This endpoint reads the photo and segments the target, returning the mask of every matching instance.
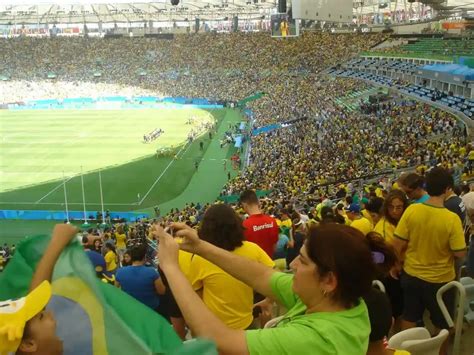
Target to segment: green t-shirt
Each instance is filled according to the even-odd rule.
[[[271,286],[274,293],[282,304],[289,310],[283,319],[279,322],[275,328],[246,331],[246,339],[250,355],[287,354],[296,354],[300,355],[309,354],[313,355],[332,354],[342,354],[361,355],[366,354],[370,331],[370,325],[367,308],[362,298],[358,305],[348,310],[337,312],[322,312],[305,314],[306,307],[292,290],[293,275],[281,273],[275,273],[271,279]]]

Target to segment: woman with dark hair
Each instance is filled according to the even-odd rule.
[[[380,280],[386,278],[389,274],[391,269],[395,266],[398,261],[397,255],[393,246],[385,241],[377,232],[371,232],[366,235],[366,239],[367,239],[371,248],[373,260],[376,266],[376,278]]]
[[[194,335],[214,340],[220,352],[238,354],[346,354],[361,355],[366,353],[368,345],[370,326],[367,309],[362,297],[369,293],[376,271],[371,250],[371,239],[367,239],[356,229],[343,225],[328,223],[310,229],[299,255],[291,264],[294,275],[277,272],[266,266],[216,247],[200,239],[195,231],[184,224],[172,224],[178,236],[183,238],[180,245],[159,226],[154,226],[154,234],[159,237],[160,246],[159,251],[160,264],[167,276],[169,284],[186,321]],[[193,291],[178,265],[178,248],[197,254],[213,263],[263,295],[276,299],[289,311],[273,328],[243,331],[229,328],[205,307],[201,300]]]
[[[117,264],[118,260],[116,252],[115,247],[114,245],[110,243],[106,243],[104,247],[105,249],[105,253],[104,258],[106,262],[106,271],[114,274],[117,269]]]
[[[375,227],[374,232],[380,234],[387,244],[392,245],[394,238],[394,233],[397,225],[408,205],[408,201],[404,193],[400,190],[392,190],[388,195],[384,203],[382,210],[382,217]],[[389,275],[385,275],[385,277],[379,277],[386,289],[386,292],[390,299],[392,307],[392,313],[395,319],[394,330],[396,331],[400,329],[400,317],[403,311],[403,294],[399,279],[396,279]]]
[[[122,263],[122,267],[130,266],[132,265],[132,261],[131,257],[130,250],[127,249],[124,253]]]
[[[92,250],[97,251],[95,252],[101,253],[102,247],[102,243],[100,239],[95,239],[94,241]]]
[[[193,255],[187,276],[194,290],[202,292],[202,299],[208,308],[213,313],[227,326],[233,329],[247,329],[253,321],[253,290],[227,273],[218,266],[198,255]],[[273,267],[274,263],[262,248],[255,244],[244,240],[242,221],[230,206],[223,204],[218,204],[210,206],[205,213],[198,233],[201,240],[205,241],[216,247],[227,251],[231,253],[262,264],[268,267]]]
[[[397,352],[393,349],[385,349],[384,339],[389,336],[389,333],[392,326],[392,308],[388,295],[374,287],[369,294],[363,297],[367,305],[371,327],[369,347],[366,355],[376,355],[395,354],[404,355],[405,353],[399,351]],[[372,258],[376,266],[376,278],[380,280],[386,279],[390,271],[396,264],[398,260],[395,250],[392,245],[388,244],[378,233],[371,232],[365,236],[369,243],[372,253]]]
[[[374,231],[378,233],[390,244],[394,237],[394,232],[399,220],[400,220],[403,213],[408,206],[408,201],[404,193],[400,190],[392,190],[388,195],[382,207],[382,217],[375,226]]]

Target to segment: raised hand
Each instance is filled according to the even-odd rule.
[[[178,266],[178,258],[179,246],[176,240],[169,234],[165,231],[161,225],[157,224],[153,224],[151,228],[151,232],[154,238],[158,239],[159,244],[158,247],[158,257],[159,263],[161,268],[166,269],[167,267]]]
[[[182,240],[179,245],[182,250],[192,253],[198,254],[200,253],[200,249],[204,243],[199,237],[197,231],[184,223],[172,223],[170,228],[173,228],[175,232],[175,236],[182,238]]]
[[[70,224],[57,224],[54,228],[52,234],[51,243],[60,248],[65,248],[70,242],[78,233],[78,229],[74,226]]]

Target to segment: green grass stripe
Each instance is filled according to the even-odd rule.
[[[209,145],[214,147],[226,130],[228,121],[240,122],[243,117],[235,110],[213,110],[209,112],[221,123],[218,135],[209,140],[207,134],[182,150],[178,160],[170,156],[158,158],[153,154],[157,148],[174,146],[178,152],[191,126],[184,123],[189,116],[208,115],[205,110],[143,110],[138,117],[135,110],[109,112],[105,111],[48,111],[43,114],[35,111],[2,113],[2,134],[5,138],[1,144],[1,189],[11,188],[0,193],[0,209],[13,209],[64,210],[64,193],[62,183],[62,170],[68,179],[66,186],[70,210],[82,210],[82,196],[80,166],[84,165],[84,186],[87,209],[96,210],[100,208],[99,178],[97,169],[101,169],[105,207],[117,211],[144,209],[172,200],[182,195],[195,173],[194,161],[200,161],[201,167],[210,164],[219,165],[222,158],[234,152],[235,148],[227,147],[217,154],[215,148],[208,152]],[[215,177],[211,176],[200,190],[204,199],[216,198],[226,179],[226,174],[222,172]],[[152,144],[142,144],[142,133],[162,127],[166,133]],[[201,140],[205,144],[202,152],[198,146]],[[23,121],[29,121],[31,129]]]

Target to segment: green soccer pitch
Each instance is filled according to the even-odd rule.
[[[83,205],[81,170],[82,166],[85,201],[88,212],[100,210],[100,195],[99,170],[102,183],[104,206],[112,211],[150,211],[150,207],[158,205],[164,210],[175,207],[180,208],[186,202],[207,202],[215,199],[228,178],[221,160],[227,159],[237,150],[233,146],[220,149],[219,140],[230,125],[243,121],[239,111],[227,109],[205,110],[184,108],[180,109],[165,108],[160,109],[92,110],[52,110],[0,111],[0,210],[48,210],[65,211],[65,192],[69,210],[82,211]],[[217,133],[210,140],[207,131],[201,131],[201,136],[190,144],[186,143],[190,129],[197,130],[200,123],[211,120],[216,122]],[[152,143],[143,144],[143,135],[157,128],[161,128],[165,132]],[[175,153],[158,156],[154,154],[158,149],[170,149]],[[186,123],[191,116],[195,118],[193,124]]]

